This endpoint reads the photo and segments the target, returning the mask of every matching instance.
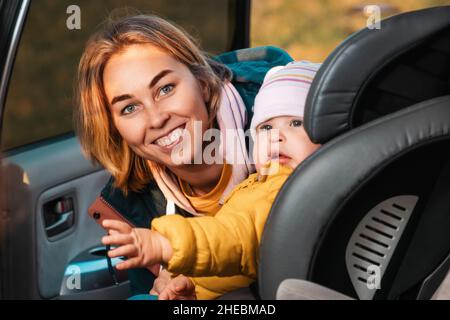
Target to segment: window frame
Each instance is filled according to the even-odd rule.
[[[0,22],[1,20],[0,30],[5,30],[0,33],[0,48],[5,48],[5,50],[0,52],[0,65],[1,69],[0,92],[0,131],[3,127],[3,117],[8,89],[16,56],[17,51],[26,19],[31,0],[9,1],[1,0],[0,5]],[[0,139],[1,137],[1,130],[0,132]]]

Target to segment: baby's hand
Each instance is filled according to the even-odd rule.
[[[124,256],[129,259],[116,265],[116,269],[121,270],[143,267],[150,267],[158,263],[167,262],[172,254],[170,244],[167,246],[168,240],[158,233],[149,229],[139,228],[132,228],[126,223],[115,220],[103,220],[102,226],[110,232],[108,236],[103,237],[102,242],[105,245],[115,245],[119,247],[109,251],[108,256],[112,258]],[[163,260],[165,257],[167,261]]]
[[[195,291],[195,286],[193,282],[189,278],[182,275],[180,275],[168,281],[169,282],[159,295],[159,300],[195,300],[197,299]]]

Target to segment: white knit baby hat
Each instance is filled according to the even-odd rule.
[[[281,116],[294,116],[303,117],[304,113],[306,98],[313,79],[321,64],[307,61],[295,61],[283,66],[274,67],[267,72],[260,90],[256,96],[253,109],[254,113],[250,128],[254,129],[260,124],[274,117]]]

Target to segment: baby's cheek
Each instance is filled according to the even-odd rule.
[[[270,159],[269,155],[269,151],[265,148],[259,147],[253,154],[253,158],[255,162],[255,166],[257,170],[264,164],[266,164]]]
[[[293,150],[296,150],[296,154],[293,158],[297,161],[297,166],[299,164],[317,150],[320,146],[320,145],[312,143],[309,139],[310,138],[304,138],[306,139],[302,139],[302,142],[298,148],[293,148]]]
[[[269,152],[270,145],[267,138],[263,139],[261,135],[258,135],[255,140],[255,143],[253,147],[253,151],[252,154],[256,169],[258,170],[260,166],[269,160],[268,156]]]

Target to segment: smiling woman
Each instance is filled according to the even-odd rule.
[[[236,135],[238,142],[225,139],[223,134],[228,130],[243,131],[250,124],[253,99],[267,71],[273,66],[285,64],[292,60],[285,52],[273,47],[249,49],[242,54],[228,53],[213,60],[201,51],[193,39],[181,29],[156,16],[141,15],[128,17],[111,23],[89,40],[80,62],[78,76],[78,102],[75,116],[77,129],[82,147],[89,158],[101,164],[112,174],[114,179],[103,190],[101,198],[90,209],[101,222],[108,210],[121,215],[118,219],[132,221],[151,221],[155,217],[174,212],[186,215],[215,215],[232,189],[254,171],[248,152],[248,147],[244,136]],[[221,278],[192,278],[199,299],[214,298],[228,291],[249,285],[253,280],[245,276],[236,276]],[[202,154],[212,141],[197,143],[196,137],[201,136],[210,128],[219,129],[219,160],[230,159],[229,154],[233,153],[232,159],[245,159],[240,163],[208,162],[193,163],[193,159]],[[219,60],[227,62],[234,71],[245,70],[244,75],[234,74]],[[165,289],[165,285],[157,285],[152,294],[159,294]],[[177,162],[173,160],[173,153],[178,153],[185,161]],[[149,227],[147,222],[133,226]],[[135,208],[145,208],[140,213]],[[149,287],[140,292],[148,293]],[[140,207],[143,198],[145,205]],[[171,279],[164,275],[162,279]],[[122,208],[133,208],[127,211]]]
[[[201,121],[204,130],[211,126],[218,108],[220,93],[220,82],[230,77],[229,71],[224,67],[216,64],[220,77],[214,73],[206,57],[201,54],[190,37],[165,21],[155,17],[137,16],[117,23],[115,27],[122,30],[109,29],[91,39],[81,60],[79,70],[79,88],[80,108],[76,114],[79,137],[84,148],[91,159],[99,162],[113,174],[117,186],[124,191],[141,189],[149,181],[148,160],[176,171],[177,176],[197,186],[200,190],[216,183],[221,171],[221,166],[178,168],[172,163],[168,145],[173,144],[170,139],[181,133],[172,131],[181,128],[192,131],[194,121]],[[206,181],[198,181],[192,173],[202,171]],[[112,118],[113,126],[105,117]],[[97,127],[94,134],[91,129]],[[193,153],[202,151],[193,149]],[[110,111],[105,114],[105,108]],[[173,55],[166,54],[173,51]]]
[[[167,167],[179,177],[186,181],[184,174],[187,170],[174,164],[172,160],[172,151],[176,145],[182,142],[185,129],[188,137],[194,137],[194,123],[198,120],[202,125],[202,133],[210,127],[214,111],[208,111],[205,101],[209,101],[208,92],[202,89],[195,77],[186,66],[153,45],[134,45],[127,48],[123,53],[113,56],[106,65],[103,76],[107,100],[111,102],[111,113],[115,126],[120,134],[134,152],[141,157],[161,164]],[[201,153],[201,146],[192,142],[191,154],[188,158],[194,158],[195,153]],[[197,171],[204,168],[196,167]]]

